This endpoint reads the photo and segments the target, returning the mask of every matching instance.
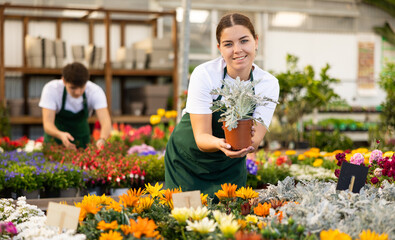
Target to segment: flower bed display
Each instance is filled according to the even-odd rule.
[[[119,197],[119,202],[107,196],[85,196],[83,200],[75,204],[81,210],[77,232],[63,232],[63,239],[116,239],[155,239],[163,237],[165,239],[323,239],[359,239],[363,240],[372,239],[393,239],[395,235],[395,227],[390,223],[394,220],[395,198],[395,185],[384,181],[382,188],[377,188],[371,185],[364,186],[359,194],[336,190],[336,184],[332,182],[304,181],[297,183],[291,178],[287,178],[276,185],[269,185],[267,189],[255,191],[249,188],[241,188],[237,189],[237,185],[224,184],[216,194],[220,202],[214,205],[206,195],[201,195],[203,206],[197,209],[183,208],[173,208],[172,195],[181,189],[163,190],[160,184],[153,185],[147,184],[144,190],[131,190]],[[22,197],[16,207],[8,200],[0,200],[0,221],[11,222],[16,225],[19,233],[14,239],[32,239],[36,238],[59,239],[55,234],[58,230],[43,224],[45,218],[41,212],[25,204]]]

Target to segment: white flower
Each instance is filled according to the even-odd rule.
[[[225,219],[227,220],[222,220],[220,224],[219,223],[219,228],[223,234],[225,238],[233,238],[234,236],[234,235],[239,228],[240,227],[237,221],[235,220]]]
[[[205,207],[199,207],[195,209],[191,209],[190,217],[194,220],[200,220],[204,218],[208,215],[209,211],[207,207],[203,206]]]
[[[174,218],[181,224],[185,223],[186,221],[189,217],[191,213],[191,209],[189,208],[184,207],[182,208],[174,208],[171,212],[171,216]]]
[[[218,225],[214,220],[210,220],[206,217],[201,220],[192,222],[188,220],[186,221],[187,223],[186,229],[189,231],[192,231],[197,232],[203,234],[207,234],[207,233],[215,231],[216,226]]]
[[[214,218],[218,224],[220,224],[224,221],[230,221],[234,219],[234,215],[232,213],[230,214],[229,215],[224,212],[218,211],[220,210],[217,210],[213,211],[213,214]]]

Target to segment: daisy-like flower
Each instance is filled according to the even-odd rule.
[[[189,208],[184,207],[182,208],[176,208],[171,211],[171,216],[177,220],[178,222],[178,223],[182,224],[186,223],[186,219],[187,221],[191,213],[191,209]]]
[[[208,208],[204,206],[205,207],[199,207],[195,209],[191,209],[190,216],[193,220],[200,220],[206,217],[207,217],[207,216],[209,212]]]
[[[348,234],[340,232],[338,229],[334,230],[331,229],[327,231],[321,231],[320,236],[320,240],[352,240],[352,239]]]
[[[235,234],[240,227],[238,224],[239,223],[235,220],[224,220],[226,221],[221,221],[220,225],[219,223],[219,228],[223,234],[225,238],[230,239],[228,238],[233,238]]]
[[[323,162],[323,159],[319,158],[317,159],[313,162],[313,166],[315,167],[319,167],[322,166]]]
[[[116,220],[112,221],[111,223],[107,223],[103,220],[102,219],[99,223],[98,222],[97,229],[105,231],[109,230],[113,230],[117,228],[118,226],[118,224]]]
[[[246,222],[254,223],[254,224],[258,222],[258,217],[256,215],[252,215],[250,214],[246,216],[245,217]]]
[[[359,234],[359,239],[357,240],[387,240],[389,239],[387,234],[385,233],[384,233],[380,235],[369,229],[370,230],[363,230],[362,233]]]
[[[144,236],[148,238],[160,237],[160,235],[158,231],[156,231],[157,226],[154,221],[147,218],[141,218],[139,215],[136,222],[133,218],[130,222],[131,229],[130,229],[133,236],[140,239],[143,235]]]
[[[145,185],[146,189],[146,190],[152,197],[153,198],[157,197],[157,196],[161,197],[164,191],[165,190],[161,190],[163,186],[163,184],[159,184],[157,183],[153,186],[149,183]]]
[[[284,153],[289,156],[296,155],[296,151],[294,150],[288,150]]]
[[[140,197],[145,194],[146,194],[146,190],[144,189],[138,188],[140,189],[129,189],[127,192],[128,195],[133,196]]]
[[[260,195],[250,187],[244,188],[246,187],[243,187],[236,191],[236,196],[247,200],[250,199],[256,198]]]
[[[165,189],[167,190],[163,190],[163,194],[164,195],[160,196],[160,203],[167,206],[172,209],[174,208],[173,204],[172,195],[174,193],[178,193],[182,192],[181,189]]]
[[[188,220],[186,221],[187,223],[186,229],[189,231],[192,231],[197,232],[201,234],[206,234],[212,232],[214,232],[216,227],[218,224],[213,221],[215,220],[210,220],[206,217],[201,220],[192,222]]]
[[[230,221],[235,219],[234,215],[231,212],[229,215],[224,212],[218,211],[220,210],[216,210],[212,212],[213,214],[213,216],[215,220],[218,224],[221,224],[223,220],[224,221]]]
[[[121,204],[126,207],[135,207],[137,205],[139,198],[139,196],[133,195],[133,194],[129,189],[128,192],[125,194],[121,194],[123,195],[119,196],[119,200],[120,204]]]
[[[259,216],[265,217],[265,216],[269,215],[270,211],[271,205],[270,203],[266,203],[266,202],[262,205],[260,202],[257,207],[254,208],[254,213]]]
[[[135,206],[134,212],[139,213],[140,213],[145,210],[150,209],[153,203],[154,203],[154,199],[153,199],[150,197],[142,197],[144,198],[140,198],[138,202],[136,208]]]
[[[122,240],[123,238],[121,234],[120,233],[116,231],[111,230],[107,233],[102,233],[99,238],[99,240]]]
[[[227,199],[234,198],[236,197],[236,193],[237,185],[233,184],[232,184],[224,183],[226,184],[221,184],[221,186],[222,190],[218,190],[215,194],[219,199],[219,200],[223,200]]]
[[[109,209],[107,210],[111,209],[117,212],[121,212],[122,210],[122,205],[118,202],[114,200],[112,200],[106,207],[106,209]]]
[[[207,206],[208,202],[207,204],[207,200],[208,194],[205,194],[205,195],[202,193],[200,194],[202,205]]]
[[[123,235],[128,235],[132,233],[132,230],[130,225],[121,225],[120,227],[121,231],[125,234]]]

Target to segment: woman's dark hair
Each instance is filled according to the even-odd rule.
[[[254,38],[256,38],[257,37],[253,25],[248,17],[242,14],[236,13],[233,13],[223,16],[217,26],[216,31],[216,38],[219,45],[220,43],[220,39],[222,32],[225,28],[231,27],[235,25],[241,25],[249,29],[249,30]]]
[[[64,67],[63,70],[62,74],[65,81],[72,84],[73,85],[79,87],[83,87],[87,82],[89,78],[89,71],[82,63],[76,62],[69,64]]]

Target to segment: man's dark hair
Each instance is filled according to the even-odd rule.
[[[78,87],[83,87],[87,82],[89,78],[89,72],[87,68],[82,64],[78,62],[74,62],[67,65],[63,68],[62,75],[63,77],[66,82]]]

